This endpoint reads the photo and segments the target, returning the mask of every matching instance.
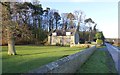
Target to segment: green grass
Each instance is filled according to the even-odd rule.
[[[79,74],[80,73],[117,73],[112,59],[110,55],[109,55],[107,51],[100,50],[96,50],[90,58],[88,59],[86,63],[82,65],[80,69],[79,69],[77,73]],[[103,48],[102,46],[101,48]]]
[[[61,58],[65,56],[73,54],[78,52],[84,49],[82,48],[72,48],[68,47],[52,46],[16,46],[17,55],[13,56],[11,56],[7,55],[7,46],[2,46],[2,66],[3,64],[2,69],[3,73],[21,73],[28,72],[28,71],[39,67],[46,64]]]

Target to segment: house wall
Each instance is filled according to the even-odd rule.
[[[70,44],[73,45],[75,44],[75,36],[71,36],[71,40]]]
[[[52,36],[51,43],[51,45],[61,44],[62,45],[70,45],[72,42],[74,45],[74,36]],[[50,36],[48,36],[48,42],[50,45]]]
[[[50,36],[48,36],[48,44],[50,44]]]

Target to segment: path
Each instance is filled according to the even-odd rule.
[[[114,63],[109,53],[108,52],[106,47],[101,47],[103,48],[97,48],[97,49],[93,54],[87,61],[84,65],[83,63],[83,67],[82,65],[81,68],[77,71],[78,75],[80,73],[116,73],[116,70],[114,64],[113,66]]]

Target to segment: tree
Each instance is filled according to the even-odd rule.
[[[95,24],[93,28],[93,37],[94,35],[93,41],[97,40],[96,39],[95,36],[98,31],[97,27],[96,29],[97,24]]]
[[[70,23],[70,28],[74,28],[74,25],[73,20],[75,20],[75,16],[71,13],[70,12],[67,16],[67,19],[71,21],[70,22],[69,25]]]
[[[91,18],[90,18],[89,18],[84,21],[86,23],[95,23]],[[91,24],[89,24],[89,25],[90,25]]]
[[[49,23],[49,32],[52,33],[53,31],[54,26],[53,25],[54,16],[53,16],[55,11],[57,10],[52,9],[48,11],[48,15]]]
[[[61,18],[58,12],[54,12],[54,18],[56,21],[56,30],[58,29],[58,25],[57,27],[58,22]]]
[[[28,24],[28,21],[30,17],[30,12],[31,14],[30,10],[31,12],[30,7],[31,3],[27,2],[23,2],[25,3],[17,3],[12,7],[16,10],[12,11],[15,12],[14,16],[16,16],[16,20],[25,24]],[[17,18],[18,16],[18,20]]]
[[[77,32],[79,33],[79,37],[81,37],[79,41],[83,40],[84,42],[84,38],[83,38],[85,34],[85,31],[82,32],[83,31],[81,31],[80,33],[80,29],[81,22],[82,24],[85,17],[84,13],[82,12],[84,11],[79,10],[75,10],[74,13],[75,19],[77,22]],[[80,34],[81,32],[84,34],[80,35],[82,34]],[[82,29],[82,26],[81,27]]]
[[[76,10],[75,12],[74,10],[74,15],[76,20],[77,20],[78,25],[77,26],[77,30],[79,33],[80,27],[80,23],[82,23],[82,22],[85,17],[86,16],[82,13],[84,12],[80,10]]]
[[[32,33],[33,31],[34,37],[35,39],[39,40],[40,39],[40,35],[41,23],[41,19],[42,21],[41,16],[43,14],[43,10],[41,4],[39,4],[39,1],[34,3],[33,4],[29,2],[20,3],[16,5],[16,7],[17,13],[18,11],[22,20],[22,22],[24,25],[28,25],[31,29]],[[30,20],[33,20],[33,23],[30,27]]]
[[[96,34],[96,38],[99,39],[100,39],[104,40],[105,38],[103,34],[103,32],[97,32]]]
[[[104,45],[104,40],[105,38],[102,32],[97,32],[95,36],[97,40],[97,41],[102,40]]]
[[[26,13],[27,10],[26,5],[24,9],[23,7],[20,6],[21,4],[14,2],[15,3],[7,2],[1,2],[2,6],[2,23],[3,29],[2,34],[3,32],[4,39],[7,39],[8,45],[8,54],[11,55],[16,55],[17,53],[16,54],[15,44],[16,40],[15,42],[16,39],[18,42],[18,38],[20,40],[22,37],[26,40],[31,39],[32,33],[31,35],[32,31],[31,33],[29,26],[28,25],[28,18],[30,18],[26,15],[30,15]],[[25,9],[26,9],[26,11],[24,10]],[[15,10],[16,9],[18,10]]]
[[[10,2],[0,2],[2,5],[2,26],[3,26],[5,30],[4,31],[6,30],[7,31],[7,35],[6,38],[7,36],[8,46],[8,54],[11,55],[16,55],[15,42],[14,32],[15,28],[14,30],[15,26],[15,21],[14,23],[11,19],[11,13]]]
[[[41,15],[43,14],[43,10],[41,4],[40,5],[38,1],[38,4],[37,2],[34,4],[30,4],[29,6],[32,10],[33,22],[34,30],[35,38],[39,39],[40,38],[40,34],[41,24]]]
[[[33,26],[31,25],[31,21],[30,21],[32,17],[31,15],[32,13],[32,8],[31,10],[32,4],[29,2],[26,2],[22,3],[16,3],[14,6],[14,10],[15,8],[14,13],[15,11],[14,16],[16,16],[16,20],[13,21],[16,21],[18,24],[18,28],[17,29],[19,32],[19,37],[15,38],[20,40],[18,41],[20,42],[16,41],[16,42],[22,44],[24,43],[25,44],[29,43],[33,40],[33,36],[32,32],[33,30]]]
[[[95,33],[97,31],[96,26],[98,25],[96,24],[95,24],[93,29]]]
[[[67,17],[68,13],[63,13],[61,14],[62,22],[62,29],[66,30],[68,27],[68,22]]]
[[[54,27],[53,20],[54,22],[54,13],[58,11],[56,9],[52,9],[48,11],[48,15],[49,23],[49,29],[50,41],[50,45],[52,42],[52,35]]]
[[[48,10],[46,9],[47,10],[43,10],[42,21],[42,28],[47,31],[48,31],[49,26],[48,23],[49,25],[48,16]]]
[[[89,25],[89,33],[90,31],[89,37],[89,41],[93,40],[91,39],[92,37],[92,28],[91,23],[94,24],[95,22],[90,18],[89,18],[84,20],[85,24],[88,23]]]
[[[97,32],[99,33],[96,33],[96,39],[102,39],[103,36],[101,32]]]

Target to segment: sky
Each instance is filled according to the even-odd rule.
[[[84,12],[86,16],[86,18],[92,18],[95,22],[96,24],[97,22],[97,28],[101,31],[102,31],[105,37],[108,38],[117,38],[119,37],[120,39],[120,33],[118,33],[118,30],[120,31],[120,29],[118,29],[118,26],[119,24],[119,28],[120,27],[118,19],[118,16],[120,17],[120,15],[118,15],[118,7],[118,3],[120,4],[119,0],[38,0],[36,1],[40,1],[40,4],[41,2],[43,8],[46,9],[46,7],[48,7],[52,9],[56,9],[60,12],[58,13],[65,13],[65,12],[67,13],[72,12],[73,14],[74,10],[80,10],[84,11]],[[20,1],[35,2],[36,0],[18,0]],[[4,1],[8,1],[6,0],[1,0]],[[11,1],[15,1],[17,0],[13,0]],[[120,9],[120,6],[119,7]],[[120,13],[120,10],[119,11]]]
[[[86,18],[92,18],[97,24],[97,28],[101,31],[103,31],[104,36],[107,38],[118,38],[118,1],[116,0],[100,0],[102,1],[96,0],[40,0],[40,1],[42,5],[43,9],[46,9],[46,7],[50,7],[52,9],[56,9],[60,12],[58,13],[65,13],[74,12],[74,10],[80,10],[84,11],[85,15],[86,13]]]

